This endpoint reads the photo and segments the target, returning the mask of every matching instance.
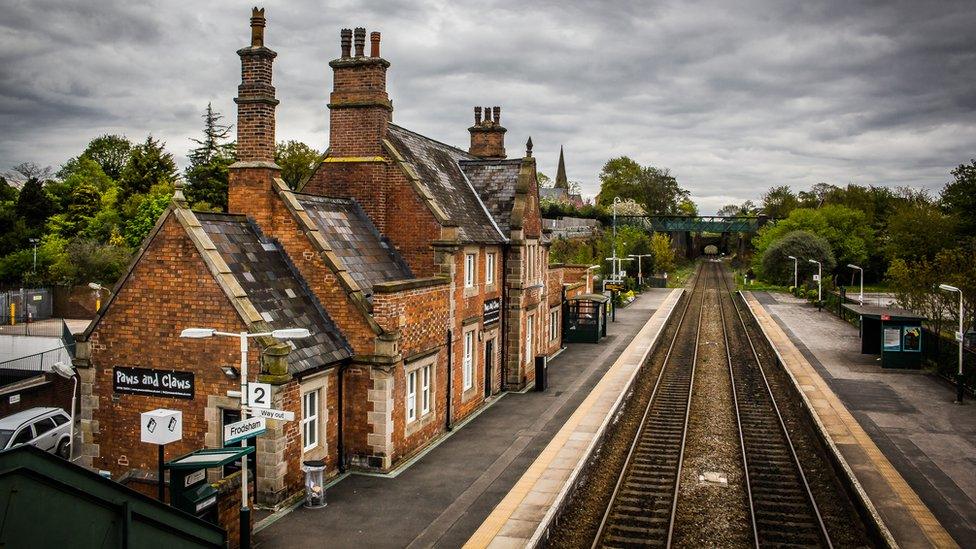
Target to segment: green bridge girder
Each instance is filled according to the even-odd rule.
[[[754,233],[770,219],[765,216],[688,216],[684,215],[668,216],[621,216],[617,215],[617,225],[640,227],[648,231],[661,232],[694,232],[727,233],[731,232],[746,233]]]

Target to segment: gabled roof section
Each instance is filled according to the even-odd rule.
[[[380,234],[359,204],[352,199],[323,197],[323,196],[294,193],[295,198],[324,237],[332,251],[339,259],[367,298],[372,297],[374,284],[413,278],[412,272],[387,239]]]
[[[459,164],[463,172],[479,194],[481,199],[491,213],[500,229],[506,236],[510,235],[512,211],[514,203],[521,161],[520,159],[508,159],[504,160],[461,160]]]
[[[331,364],[353,356],[352,349],[330,317],[309,289],[277,242],[263,235],[256,225],[243,216],[226,214],[196,213],[196,217],[203,231],[212,243],[213,247],[261,319],[272,329],[299,327],[310,329],[312,335],[307,338],[290,341],[289,369],[290,373],[299,373]]]
[[[390,123],[387,135],[388,140],[403,157],[405,161],[416,173],[435,201],[443,210],[449,220],[457,225],[459,238],[462,242],[497,243],[503,242],[507,236],[499,231],[481,198],[466,178],[459,165],[461,160],[477,160],[473,156],[461,150],[407,130]]]

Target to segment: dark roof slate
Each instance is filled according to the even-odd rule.
[[[292,348],[289,358],[289,371],[298,373],[333,363],[351,357],[353,353],[347,341],[306,285],[276,241],[263,235],[259,229],[244,216],[224,214],[196,213],[202,227],[262,318],[274,329],[296,327],[309,329],[313,335],[307,338],[288,341]]]
[[[491,213],[500,229],[506,236],[510,234],[510,224],[521,163],[521,159],[509,159],[507,160],[463,160],[459,163],[461,168]]]
[[[385,237],[381,236],[362,208],[353,199],[333,198],[296,193],[295,197],[305,210],[332,250],[342,261],[346,269],[368,298],[372,296],[374,284],[384,282],[414,278],[410,269]]]
[[[502,242],[505,238],[495,227],[478,195],[469,184],[459,166],[461,160],[475,160],[475,157],[463,151],[415,133],[390,123],[387,136],[391,142],[418,174],[422,183],[427,186],[436,201],[444,210],[447,216],[458,225],[460,240],[466,242],[495,243]]]

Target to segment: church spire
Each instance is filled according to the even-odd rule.
[[[569,189],[564,159],[563,148],[561,145],[555,184],[555,188]]]

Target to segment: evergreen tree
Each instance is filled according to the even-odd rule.
[[[220,123],[222,115],[214,110],[209,102],[203,117],[204,121],[203,140],[192,139],[198,146],[189,153],[190,164],[184,174],[187,184],[185,191],[187,199],[193,204],[203,208],[210,207],[226,210],[227,202],[228,168],[234,159],[234,144],[224,142],[229,138],[231,126]]]
[[[48,218],[55,213],[55,205],[44,188],[42,183],[37,177],[31,177],[24,183],[17,200],[17,212],[24,220],[31,236],[39,236]]]
[[[137,193],[146,193],[155,185],[161,183],[172,183],[177,176],[177,167],[172,155],[164,150],[165,144],[155,139],[150,135],[143,144],[138,145],[133,148],[121,175],[120,184],[120,202]]]

